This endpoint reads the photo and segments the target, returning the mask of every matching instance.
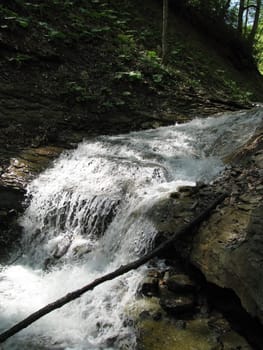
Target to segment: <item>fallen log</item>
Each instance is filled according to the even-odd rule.
[[[109,280],[111,280],[139,267],[150,260],[157,255],[168,246],[177,238],[183,235],[195,227],[208,217],[212,210],[226,198],[227,194],[223,192],[217,199],[212,202],[210,206],[203,211],[189,223],[185,224],[168,239],[162,243],[150,252],[149,253],[134,261],[125,265],[120,266],[119,268],[112,272],[102,276],[98,278],[92,282],[79,289],[67,294],[63,297],[47,305],[35,312],[30,315],[26,318],[19,322],[9,329],[0,334],[0,343],[2,343],[12,336],[30,325],[42,317],[51,312],[80,297],[80,296],[88,291],[93,290],[97,286]]]

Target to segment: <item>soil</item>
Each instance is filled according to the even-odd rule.
[[[197,115],[206,115],[224,110],[246,108],[250,106],[248,96],[258,100],[262,81],[255,67],[249,71],[237,69],[214,49],[196,29],[182,19],[171,12],[169,24],[169,53],[165,65],[160,61],[161,13],[160,5],[152,1],[145,1],[143,5],[138,0],[132,5],[127,1],[83,1],[79,0],[71,1],[52,0],[44,1],[31,0],[30,2],[3,0],[0,6],[0,47],[1,51],[0,64],[0,153],[1,167],[8,165],[10,158],[24,147],[50,145],[69,146],[83,138],[99,134],[119,133],[185,121]]]

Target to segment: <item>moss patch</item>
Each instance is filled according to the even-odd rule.
[[[138,349],[141,350],[190,350],[218,350],[223,348],[227,350],[239,349],[240,350],[249,350],[251,348],[243,338],[233,331],[229,329],[216,329],[216,325],[211,322],[210,319],[199,319],[187,321],[183,329],[177,326],[175,321],[171,321],[165,320],[161,321],[145,320],[141,322],[140,327],[141,331]]]

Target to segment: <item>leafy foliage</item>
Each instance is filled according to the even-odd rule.
[[[196,95],[206,98],[215,93],[223,99],[247,100],[247,94],[235,81],[236,77],[229,71],[218,73],[218,68],[224,65],[215,54],[212,58],[206,49],[195,45],[195,37],[177,34],[184,30],[179,23],[176,34],[170,32],[168,57],[164,65],[161,59],[160,34],[161,15],[158,2],[137,0],[133,3],[121,0],[19,0],[13,1],[3,0],[5,5],[0,5],[1,20],[0,25],[6,36],[13,38],[20,36],[17,52],[7,53],[6,61],[19,68],[31,69],[40,57],[43,70],[47,67],[47,72],[40,77],[43,91],[53,84],[56,97],[71,107],[85,108],[85,113],[110,113],[114,114],[118,111],[140,110],[144,108],[161,111],[172,110],[178,107],[177,99],[179,95],[182,100],[189,95]],[[224,18],[222,5],[222,1],[187,0],[181,2],[190,7],[195,14],[199,13],[208,18]],[[149,16],[145,16],[145,6],[149,6]],[[151,10],[156,21],[150,19]],[[180,1],[176,0],[177,7]],[[172,24],[177,25],[177,20]]]
[[[263,73],[263,21],[262,21],[259,26],[259,27],[256,39],[256,47],[255,54],[258,62],[258,66],[261,73],[262,75]]]

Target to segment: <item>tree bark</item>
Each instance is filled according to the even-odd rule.
[[[243,19],[245,3],[245,0],[240,0],[239,4],[238,19],[238,26],[237,28],[239,33],[242,35],[243,31]]]
[[[221,13],[221,17],[224,18],[226,17],[230,7],[231,1],[232,0],[226,0],[222,7]]]
[[[23,320],[19,322],[9,329],[0,334],[0,343],[2,343],[12,336],[30,325],[42,317],[53,311],[78,298],[83,294],[93,289],[104,282],[111,280],[139,267],[147,262],[157,255],[171,244],[176,239],[190,232],[194,228],[201,223],[204,219],[208,217],[212,210],[226,198],[227,194],[223,192],[217,199],[213,201],[209,207],[208,207],[189,223],[184,225],[180,228],[168,239],[155,248],[151,252],[132,262],[120,267],[116,270],[100,277],[85,286],[66,295],[47,305],[33,313]]]
[[[258,29],[260,15],[261,5],[261,0],[257,0],[256,2],[256,6],[254,19],[251,31],[248,38],[251,45],[252,46],[253,46],[255,39],[256,34]]]
[[[168,0],[163,0],[163,14],[162,31],[162,62],[165,63],[165,61],[167,53],[167,33],[168,15]]]
[[[244,28],[244,34],[246,38],[247,36],[248,23],[249,13],[249,0],[247,0],[247,3],[245,8],[244,9],[244,10],[246,13]]]

